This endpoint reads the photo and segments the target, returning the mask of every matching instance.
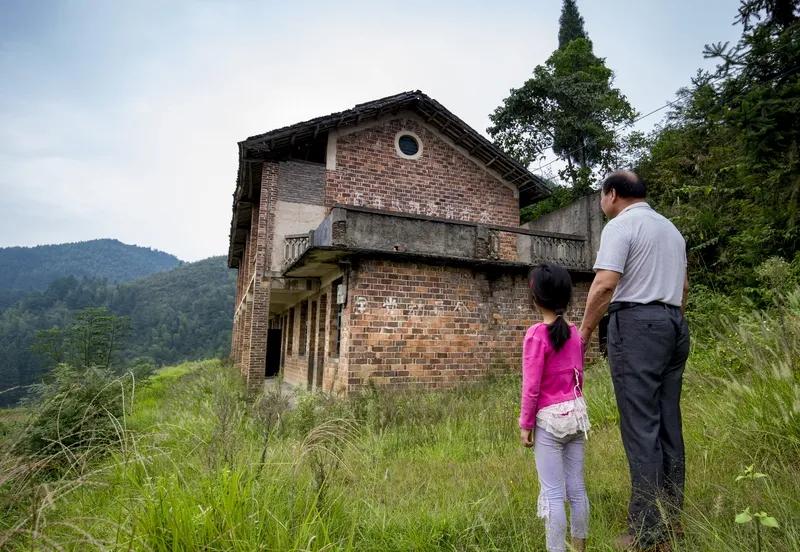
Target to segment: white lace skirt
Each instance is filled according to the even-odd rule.
[[[580,432],[586,433],[590,428],[587,406],[584,398],[581,396],[574,399],[554,404],[543,408],[537,412],[536,421],[536,426],[547,431],[557,438],[563,437]]]

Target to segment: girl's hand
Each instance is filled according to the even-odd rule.
[[[523,446],[527,448],[531,448],[534,444],[533,439],[533,430],[529,429],[520,429],[520,438]]]

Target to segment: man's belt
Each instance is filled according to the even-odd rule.
[[[627,302],[611,302],[608,308],[608,313],[611,314],[619,311],[641,306],[646,306],[655,305],[662,306],[666,308],[679,308],[679,307],[659,301],[655,301],[647,303]]]

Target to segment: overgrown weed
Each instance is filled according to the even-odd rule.
[[[532,455],[517,445],[519,376],[502,376],[488,383],[439,392],[388,391],[373,387],[344,400],[317,393],[289,397],[279,388],[269,389],[249,403],[238,373],[217,361],[203,361],[165,370],[137,388],[135,408],[115,423],[120,433],[114,445],[94,443],[98,450],[67,447],[75,467],[44,478],[48,458],[20,454],[7,438],[0,447],[0,548],[49,550],[65,548],[159,550],[188,549],[251,550],[540,550],[544,533],[535,515],[537,487]],[[687,538],[674,544],[675,551],[739,551],[746,533],[732,521],[751,503],[778,519],[782,527],[763,535],[763,550],[800,550],[800,476],[797,413],[800,296],[793,294],[764,313],[739,313],[723,325],[714,339],[697,332],[686,374],[683,403],[688,475],[684,522]],[[592,504],[592,543],[603,550],[624,527],[627,495],[627,468],[618,433],[616,407],[607,367],[602,362],[587,368],[586,392],[594,425],[587,446],[587,484]],[[733,475],[749,464],[761,465],[771,475],[767,483],[750,490],[734,483]],[[735,335],[728,343],[721,335]]]

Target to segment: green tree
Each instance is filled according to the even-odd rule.
[[[749,0],[741,3],[737,19],[744,29],[737,45],[713,44],[706,47],[705,55],[720,62],[715,72],[697,74],[690,87],[680,91],[677,104],[663,128],[651,137],[652,147],[638,162],[639,171],[648,183],[651,195],[660,208],[677,223],[687,238],[695,280],[728,291],[759,286],[756,267],[772,256],[793,260],[800,240],[798,205],[800,198],[800,60],[800,2],[783,0]]]
[[[622,141],[615,131],[616,127],[633,121],[636,113],[622,93],[613,86],[613,73],[605,64],[605,60],[594,55],[592,44],[582,29],[582,21],[575,5],[563,6],[561,37],[577,36],[557,49],[544,64],[536,67],[531,78],[519,88],[511,90],[510,94],[490,116],[492,124],[487,130],[497,143],[526,165],[543,158],[549,149],[567,164],[559,173],[560,177],[571,184],[574,194],[581,195],[590,192],[593,172],[596,168],[607,170],[615,164],[621,149]]]
[[[97,367],[104,369],[110,369],[115,355],[120,349],[129,330],[129,318],[115,315],[105,307],[87,307],[75,313],[72,322],[64,328],[56,327],[36,332],[32,350],[46,357],[54,366],[63,363],[79,368]]]
[[[563,48],[570,42],[578,38],[588,38],[584,28],[584,21],[578,10],[575,0],[564,0],[561,15],[559,19],[559,49]]]

